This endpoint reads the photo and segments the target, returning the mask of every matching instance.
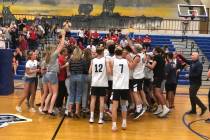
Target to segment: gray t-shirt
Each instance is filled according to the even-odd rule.
[[[56,50],[51,56],[51,57],[48,67],[48,71],[51,72],[57,72],[58,74],[59,70],[59,66],[58,59],[58,54],[59,54]]]

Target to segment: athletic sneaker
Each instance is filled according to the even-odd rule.
[[[165,108],[162,113],[157,116],[161,118],[165,117],[166,117],[166,116],[170,111],[170,109],[169,108]]]
[[[143,109],[145,112],[147,111],[148,107],[146,106],[144,106]]]
[[[210,123],[210,118],[209,118],[205,120],[206,123]]]
[[[162,108],[159,108],[158,106],[157,110],[152,114],[157,115],[163,112]]]
[[[145,110],[143,108],[139,111],[141,112],[136,112],[134,115],[134,120],[136,120],[137,119],[145,113]]]
[[[92,118],[90,118],[89,121],[89,123],[94,123],[94,119]]]
[[[20,113],[22,112],[22,108],[20,106],[16,106],[16,111]]]
[[[118,126],[112,126],[112,131],[115,132],[118,130],[117,127]]]
[[[66,109],[64,114],[67,116],[68,116],[68,110]]]
[[[99,119],[98,124],[103,124],[104,123],[103,119]]]
[[[29,112],[34,113],[36,112],[35,108],[31,108],[30,107]]]
[[[122,130],[126,130],[127,126],[127,124],[126,123],[122,123]]]

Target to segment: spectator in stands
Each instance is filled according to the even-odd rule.
[[[47,38],[48,37],[50,32],[51,32],[51,26],[46,20],[43,25],[44,31],[44,37]]]
[[[137,36],[134,41],[136,42],[134,43],[142,44],[142,38],[139,34],[138,38]]]
[[[87,46],[90,39],[90,35],[91,37],[90,33],[91,35],[90,30],[91,29],[87,29],[86,31],[85,29],[84,36],[84,45]]]
[[[16,71],[17,72],[18,65],[19,67],[19,63],[13,54],[12,64],[13,68],[13,71],[16,76],[17,75]]]
[[[24,29],[26,25],[26,23],[25,23],[23,18],[20,18],[18,25],[18,29],[19,31],[23,31],[23,27]]]
[[[96,53],[96,47],[93,43],[93,38],[92,40],[91,38],[90,43],[86,48],[90,49],[92,53],[92,55],[95,55]]]
[[[22,34],[20,34],[19,37],[19,46],[20,50],[24,53],[27,49],[28,51],[28,43],[26,39],[26,36]]]
[[[78,37],[79,37],[77,42],[81,42],[83,45],[84,41],[84,30],[85,29],[81,28],[78,33]]]
[[[128,45],[128,41],[125,36],[123,36],[121,42],[120,40],[120,45],[123,49],[124,48]]]
[[[5,41],[6,43],[5,37],[2,30],[0,30],[0,49],[5,49],[6,47]]]
[[[71,27],[72,25],[70,21],[68,20],[67,20],[63,23],[63,27],[66,32],[66,37],[71,37]]]
[[[94,46],[98,45],[100,36],[100,35],[96,30],[92,33],[91,34],[91,38],[93,41],[93,45],[96,45]]]
[[[28,56],[28,60],[26,64],[26,68],[24,82],[24,93],[20,100],[19,101],[17,106],[16,107],[16,111],[18,112],[22,112],[22,110],[21,106],[23,102],[28,96],[29,92],[31,93],[30,103],[30,107],[32,107],[28,110],[31,112],[36,112],[35,107],[34,109],[35,94],[36,96],[35,91],[35,80],[37,72],[40,72],[40,68],[39,70],[37,67],[36,55],[35,52],[29,52]]]
[[[14,51],[14,55],[17,61],[18,60],[20,63],[23,59],[24,61],[24,56],[22,50],[21,52],[20,48],[16,48],[15,53]]]
[[[144,43],[142,44],[145,49],[146,47],[146,50],[151,50],[151,44],[152,40],[150,36],[147,34],[144,38],[143,36],[142,42]]]
[[[17,44],[18,38],[18,32],[17,27],[15,23],[16,22],[11,22],[10,27],[11,42],[11,47],[12,49],[16,49],[18,42]]]
[[[37,39],[38,39],[36,31],[34,26],[31,26],[31,27],[27,35],[28,39],[29,47],[30,50],[36,50],[37,48]]]
[[[110,39],[114,41],[116,44],[118,41],[118,36],[112,32],[111,32],[110,36],[111,38]]]
[[[193,52],[191,56],[192,61],[187,61],[187,65],[188,64],[190,65],[189,78],[190,85],[189,92],[190,99],[191,105],[191,110],[186,113],[190,115],[192,114],[196,114],[196,105],[198,105],[201,109],[201,111],[200,116],[201,116],[205,113],[207,109],[206,107],[197,96],[197,93],[201,85],[202,80],[202,76],[203,66],[201,62],[199,60],[199,54],[197,52]]]
[[[83,51],[85,48],[82,42],[78,42],[78,47]]]

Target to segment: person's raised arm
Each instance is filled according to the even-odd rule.
[[[64,30],[61,30],[60,34],[61,32],[61,37],[60,42],[56,50],[56,52],[60,53],[62,49],[63,49],[65,45],[64,46],[65,42],[65,38],[66,32]]]

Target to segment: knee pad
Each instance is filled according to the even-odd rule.
[[[121,111],[126,112],[127,110],[127,101],[125,100],[121,100]]]

